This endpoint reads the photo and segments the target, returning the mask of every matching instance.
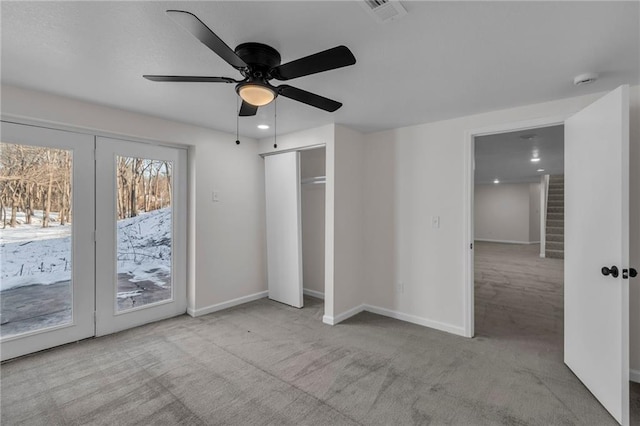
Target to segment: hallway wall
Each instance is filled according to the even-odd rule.
[[[539,241],[539,206],[536,210],[535,199],[539,203],[539,184],[521,183],[510,184],[505,182],[498,184],[476,184],[474,192],[474,234],[476,240],[526,244]],[[536,230],[534,225],[538,225]]]

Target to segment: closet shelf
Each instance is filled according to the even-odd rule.
[[[315,177],[311,177],[300,180],[302,185],[315,184],[325,184],[326,182],[326,176],[317,176]]]

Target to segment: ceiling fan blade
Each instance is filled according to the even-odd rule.
[[[184,28],[219,56],[232,66],[238,69],[247,67],[247,65],[242,59],[196,16],[189,12],[177,10],[166,10],[167,15]]]
[[[194,76],[179,76],[157,75],[143,75],[144,78],[151,81],[162,82],[200,82],[223,83],[237,83],[237,81],[231,78],[223,77],[216,77]]]
[[[275,67],[271,71],[271,75],[278,80],[287,80],[343,67],[355,64],[356,60],[351,51],[346,46],[339,46]]]
[[[245,117],[246,116],[252,116],[256,115],[258,108],[259,107],[250,104],[244,101],[243,101],[239,112],[239,116]]]
[[[334,112],[342,106],[342,103],[305,91],[301,89],[286,85],[282,85],[277,88],[279,94],[283,96],[329,112]]]

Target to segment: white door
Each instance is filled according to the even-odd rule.
[[[94,335],[94,136],[18,124],[2,122],[0,130],[0,323],[1,356],[3,360],[86,338]]]
[[[103,335],[184,313],[186,308],[186,150],[141,143],[98,137],[96,141],[96,263],[96,336]]]
[[[629,280],[623,278],[623,269],[629,268],[629,110],[628,86],[622,86],[592,104],[565,121],[565,326],[565,362],[617,421],[625,425],[629,423]],[[603,275],[601,267],[618,268],[618,274]]]
[[[267,237],[268,289],[270,299],[299,308],[303,308],[302,269],[301,231],[301,211],[299,153],[294,152],[265,156],[265,182]]]

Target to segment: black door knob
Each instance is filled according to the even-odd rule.
[[[617,267],[615,265],[610,268],[606,267],[603,267],[601,270],[602,274],[605,276],[611,275],[612,277],[617,278],[619,275],[619,271]]]
[[[629,271],[629,276],[633,278],[637,276],[637,272],[635,268],[630,268]]]

